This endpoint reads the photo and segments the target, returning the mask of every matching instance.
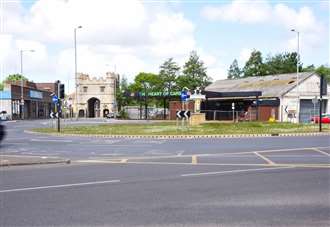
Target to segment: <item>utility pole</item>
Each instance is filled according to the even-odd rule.
[[[78,102],[78,88],[79,84],[78,86],[77,69],[77,47],[76,34],[76,30],[82,28],[82,26],[77,26],[79,27],[74,28],[74,46],[75,62],[75,98],[76,114],[76,120],[78,120],[79,111]]]
[[[325,76],[321,75],[320,80],[320,93],[319,110],[319,132],[322,132],[322,103],[323,105],[322,95],[325,94],[326,96],[327,92],[326,89],[327,89],[325,85],[324,86],[325,80],[324,82],[324,77]]]
[[[57,124],[57,131],[60,132],[60,119],[62,110],[61,109],[61,103],[60,86],[61,84],[59,80],[57,82],[57,94],[58,100],[57,104],[58,108],[57,113],[58,117],[57,121],[58,119]]]
[[[24,120],[25,109],[24,106],[25,105],[24,100],[24,87],[23,70],[23,52],[33,52],[36,50],[20,50],[20,67],[21,83],[21,103],[20,101],[21,109],[21,119]]]
[[[297,56],[296,73],[296,82],[297,100],[296,114],[297,119],[297,123],[299,123],[300,113],[299,108],[300,110],[300,105],[299,82],[299,71],[300,53],[300,40],[299,42],[300,36],[300,32],[295,29],[291,29],[292,32],[296,32],[297,34]]]

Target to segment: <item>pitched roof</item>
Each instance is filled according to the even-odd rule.
[[[237,92],[258,91],[262,91],[262,97],[278,97],[282,95],[292,89],[296,86],[296,73],[290,73],[288,74],[284,74],[270,75],[259,77],[250,77],[238,79],[234,79],[218,80],[213,83],[204,89],[207,91],[222,92]],[[303,81],[314,74],[314,72],[303,72],[299,74],[299,84]]]

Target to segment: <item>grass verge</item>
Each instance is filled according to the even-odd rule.
[[[163,122],[165,123],[137,124],[107,124],[83,126],[69,126],[62,129],[61,134],[109,135],[214,135],[237,134],[266,134],[289,133],[295,133],[318,132],[318,127],[314,124],[304,124],[282,123],[254,122],[245,122],[233,124],[231,123],[206,123],[196,126],[192,126],[185,128],[177,127],[175,123]],[[40,128],[32,130],[36,132],[49,133],[56,133],[58,130],[51,128]],[[329,132],[329,124],[323,128],[325,132]]]

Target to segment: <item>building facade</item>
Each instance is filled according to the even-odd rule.
[[[74,104],[74,112],[80,117],[87,117],[91,118],[106,117],[110,112],[117,113],[116,95],[115,97],[119,79],[119,75],[114,73],[108,72],[105,77],[96,78],[96,77],[91,78],[89,75],[80,73],[77,78],[78,89],[77,95],[73,94],[71,97]]]
[[[219,115],[228,115],[227,118],[232,119],[230,111],[234,105],[236,111],[242,113],[253,113],[253,116],[248,116],[250,119],[255,120],[267,121],[271,118],[283,122],[296,122],[305,123],[310,122],[311,117],[319,114],[320,96],[320,76],[313,72],[301,72],[297,78],[296,73],[273,75],[258,77],[252,77],[230,80],[220,80],[215,82],[206,88],[206,95],[207,99],[202,105],[202,109],[205,111],[207,119],[215,119]],[[330,108],[329,101],[330,97],[329,93],[323,96],[322,107],[323,113],[330,113]],[[328,91],[330,86],[327,83]],[[214,111],[219,111],[214,115]],[[223,118],[217,120],[221,120],[227,116],[223,116]]]
[[[43,84],[40,84],[27,81],[24,81],[23,86],[23,95],[22,92],[21,81],[8,81],[4,83],[4,90],[0,92],[0,112],[5,111],[10,119],[42,119],[49,118],[51,112],[54,107],[52,103],[52,95],[56,87],[56,83],[47,83],[48,87],[44,87]]]

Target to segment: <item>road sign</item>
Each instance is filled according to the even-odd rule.
[[[182,111],[177,111],[176,114],[177,118],[184,118],[188,119],[189,118],[191,114],[189,110],[180,110]]]
[[[52,119],[57,118],[58,118],[59,114],[57,113],[52,112],[51,111],[50,116]]]
[[[55,94],[52,98],[52,102],[54,103],[58,103],[58,98]]]
[[[181,101],[185,102],[186,101],[187,101],[188,96],[186,91],[182,91],[180,95]]]

